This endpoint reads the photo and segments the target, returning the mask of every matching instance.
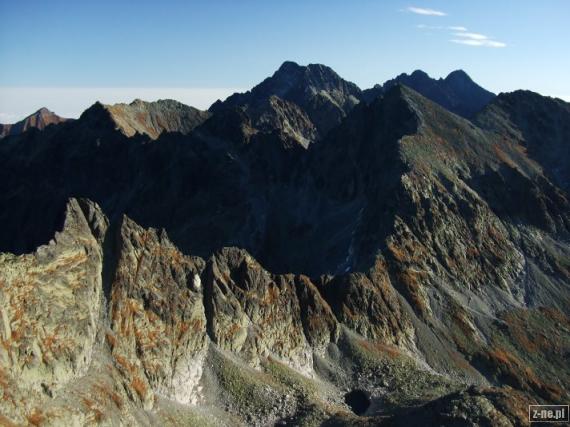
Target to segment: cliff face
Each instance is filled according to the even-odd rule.
[[[408,88],[397,85],[369,104],[360,104],[322,139],[304,145],[297,142],[311,134],[311,115],[298,104],[275,96],[253,107],[220,110],[188,135],[164,134],[149,144],[150,136],[129,136],[92,113],[64,127],[7,141],[0,149],[8,162],[1,176],[1,248],[21,253],[0,255],[1,345],[0,356],[1,414],[12,423],[184,425],[321,425],[526,425],[529,403],[565,403],[570,396],[569,243],[570,207],[563,177],[564,160],[547,157],[546,145],[564,151],[565,104],[539,97],[499,96],[473,123],[459,117]],[[545,108],[557,112],[544,139],[539,142],[534,124]]]

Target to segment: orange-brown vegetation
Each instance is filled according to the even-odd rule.
[[[562,395],[562,391],[557,385],[547,384],[540,379],[531,368],[510,352],[501,348],[494,348],[487,351],[484,356],[488,361],[490,366],[496,374],[503,382],[521,390],[532,390],[543,398],[552,401],[559,401]]]
[[[122,369],[128,373],[132,374],[136,369],[135,365],[130,363],[125,357],[122,356],[115,353],[114,358],[117,363]]]
[[[404,287],[408,297],[409,297],[409,301],[419,314],[425,318],[428,314],[428,308],[424,301],[422,293],[421,281],[428,278],[427,273],[408,269],[397,275],[397,278]]]
[[[399,358],[402,354],[400,350],[395,346],[378,342],[377,341],[359,340],[358,343],[366,350],[372,353],[377,354],[385,355],[393,359]]]
[[[497,158],[507,165],[512,168],[516,168],[516,163],[512,160],[510,156],[505,153],[499,146],[498,144],[494,144],[492,147],[493,151]]]
[[[19,427],[18,425],[14,423],[10,420],[1,414],[0,415],[0,426],[5,427]]]
[[[105,334],[106,340],[112,349],[116,346],[117,342],[117,339],[114,334],[108,332]]]
[[[93,385],[93,389],[96,394],[100,394],[105,400],[110,399],[115,405],[118,409],[122,409],[124,404],[122,397],[118,393],[113,390],[111,386],[104,382]]]
[[[100,423],[102,420],[104,416],[102,412],[98,407],[96,402],[92,400],[85,397],[82,397],[82,402],[84,405],[86,407],[92,412],[94,420],[96,423]]]
[[[277,286],[273,283],[271,283],[267,288],[265,294],[262,304],[266,305],[270,305],[275,303],[279,298],[279,290]]]
[[[226,334],[227,338],[232,338],[241,328],[241,326],[240,325],[236,323],[232,323],[228,329]]]
[[[141,400],[145,398],[147,391],[147,387],[145,383],[140,377],[136,376],[135,376],[131,382],[131,386],[136,392]]]
[[[31,413],[27,415],[27,421],[32,425],[37,427],[41,426],[44,422],[45,420],[45,416],[42,411],[38,410],[40,409],[35,408]]]

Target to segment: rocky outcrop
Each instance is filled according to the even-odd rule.
[[[2,329],[3,333],[2,364],[23,386],[38,391],[44,390],[54,391],[76,378],[84,376],[91,362],[96,332],[98,327],[102,288],[101,281],[102,255],[100,247],[91,233],[88,221],[77,200],[71,200],[66,211],[64,227],[48,245],[41,247],[33,254],[15,257],[8,254],[2,255]]]
[[[289,275],[274,276],[267,272],[247,253],[235,248],[228,248],[215,255],[208,265],[205,284],[205,295],[207,299],[208,323],[209,334],[213,342],[223,349],[240,354],[254,365],[259,365],[260,359],[271,354],[297,370],[311,376],[313,366],[313,349],[322,353],[330,342],[335,341],[338,334],[336,320],[328,305],[319,294],[317,289],[308,278]]]
[[[115,362],[127,382],[136,392],[134,398],[140,399],[146,407],[152,407],[152,392],[168,397],[183,404],[197,403],[199,396],[199,381],[206,350],[206,322],[201,292],[200,273],[204,267],[203,260],[184,256],[170,242],[164,232],[159,233],[154,230],[144,230],[126,217],[122,220],[116,244],[117,262],[109,302],[110,329],[105,336]]]
[[[73,119],[64,118],[59,116],[46,108],[41,108],[41,109],[22,120],[14,124],[0,124],[0,138],[12,135],[18,135],[31,129],[43,130],[48,126],[63,123]]]
[[[467,425],[471,426],[484,424],[496,426],[503,426],[526,425],[528,421],[528,405],[535,403],[519,393],[509,390],[499,390],[488,388],[479,388],[473,387],[466,391],[445,396],[418,409],[398,414],[383,425],[390,426],[403,426],[412,424],[429,426],[446,425]]]
[[[99,227],[104,229],[106,225],[100,210],[89,202],[71,199],[67,207],[63,228],[49,244],[41,247],[34,253],[16,257],[7,253],[0,256],[0,288],[2,343],[0,350],[0,370],[9,383],[4,383],[2,413],[13,416],[18,423],[31,403],[26,400],[29,392],[46,394],[52,396],[73,381],[86,375],[92,362],[97,332],[100,326],[100,311],[102,304],[102,288],[101,277],[103,256],[101,248],[91,231],[91,224],[100,220]],[[92,209],[92,218],[86,217],[83,208]],[[10,384],[18,384],[12,389]]]

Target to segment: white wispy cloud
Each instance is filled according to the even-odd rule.
[[[490,38],[489,37],[483,34],[478,33],[466,32],[457,32],[453,34],[458,37],[474,40],[487,40]]]
[[[428,25],[420,24],[415,26],[419,29],[434,30],[438,30],[445,29],[445,27],[439,26],[434,26]]]
[[[457,44],[480,47],[503,48],[507,46],[506,43],[493,40],[485,39],[476,39],[462,38],[460,39],[451,39],[450,41]]]
[[[447,13],[440,11],[432,9],[415,7],[411,6],[407,8],[407,11],[417,14],[421,15],[432,16],[445,16],[448,14]]]
[[[501,41],[494,40],[494,38],[481,33],[468,31],[467,27],[458,25],[452,26],[438,26],[422,24],[419,24],[415,27],[423,31],[449,31],[451,36],[454,37],[449,41],[454,43],[468,46],[498,48],[503,48],[507,46],[507,44]],[[444,16],[447,14],[435,10],[412,7],[408,7],[407,10],[411,12],[426,15]]]
[[[451,34],[456,37],[450,41],[454,43],[459,44],[470,46],[485,47],[498,48],[502,48],[506,47],[506,43],[494,40],[490,37],[486,35],[479,33],[462,31]]]
[[[419,29],[434,30],[448,30],[458,32],[466,32],[468,28],[461,26],[436,26],[421,24],[415,25],[417,26],[415,27]]]

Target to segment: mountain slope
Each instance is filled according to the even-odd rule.
[[[49,125],[62,123],[71,120],[71,119],[62,118],[46,108],[41,108],[41,109],[32,114],[21,121],[14,124],[0,124],[0,138],[2,138],[11,135],[17,135],[28,130],[33,128],[41,130],[45,129]]]
[[[570,372],[566,366],[570,343],[570,244],[570,205],[567,192],[551,178],[543,160],[522,146],[522,129],[489,107],[496,121],[469,122],[403,85],[395,85],[374,101],[355,106],[342,123],[306,148],[285,138],[285,116],[304,122],[310,115],[282,97],[269,98],[257,117],[249,107],[221,109],[190,134],[162,133],[152,145],[141,135],[130,138],[96,113],[48,132],[25,134],[0,146],[0,154],[8,161],[0,173],[0,249],[19,253],[0,256],[3,346],[0,361],[4,379],[0,384],[13,398],[0,401],[2,412],[17,424],[37,415],[58,423],[99,418],[125,423],[134,416],[139,424],[203,424],[206,416],[219,425],[266,425],[281,422],[297,425],[401,425],[421,421],[424,425],[485,424],[525,425],[528,403],[562,403],[570,399]],[[52,302],[41,290],[62,299],[53,316],[44,315],[41,306]],[[541,112],[543,103],[557,112],[562,107],[540,97],[531,102]],[[510,111],[526,111],[525,100],[514,96]],[[71,313],[58,331],[52,322],[63,312]],[[86,294],[93,314],[83,318]],[[527,134],[537,131],[530,120]]]
[[[530,157],[539,163],[548,177],[561,188],[570,192],[570,104],[558,99],[548,98],[529,91],[516,91],[511,93],[500,94],[487,108],[478,115],[476,121],[481,126],[502,133],[508,134],[515,138]]]
[[[385,93],[392,87],[398,84],[403,84],[413,89],[429,99],[435,102],[458,115],[469,118],[484,108],[496,95],[484,89],[478,85],[462,70],[457,70],[452,72],[444,79],[434,79],[424,72],[420,70],[416,70],[410,75],[404,73],[391,80],[386,81],[383,85],[377,85],[373,88],[363,91],[362,97],[368,102]]]

